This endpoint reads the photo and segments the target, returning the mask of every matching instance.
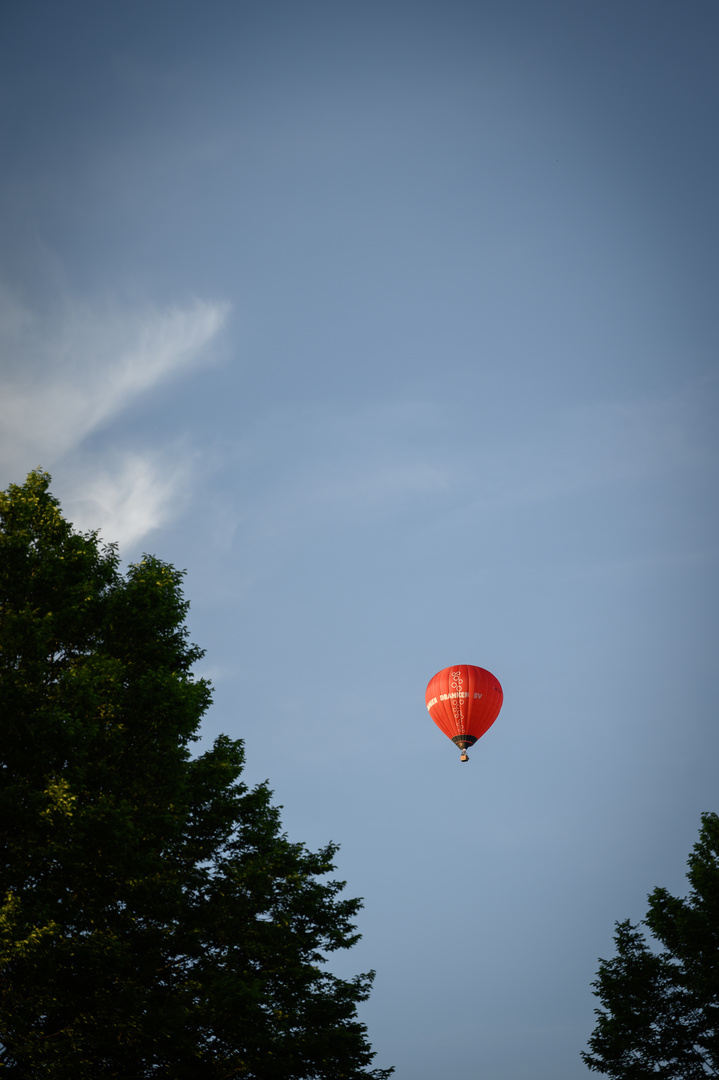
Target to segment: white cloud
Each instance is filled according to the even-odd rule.
[[[0,378],[1,421],[0,430],[0,463],[7,478],[15,480],[17,472],[40,463],[47,466],[79,445],[83,439],[144,392],[175,373],[201,361],[226,320],[228,308],[222,304],[197,300],[188,305],[159,309],[128,310],[110,306],[101,311],[76,302],[66,302],[58,312],[42,315],[32,312],[6,291],[0,293],[0,346],[3,358],[3,374]]]
[[[194,460],[190,453],[175,450],[171,452],[123,453],[116,455],[111,462],[97,465],[81,462],[72,469],[69,483],[61,481],[53,489],[61,498],[65,514],[79,530],[98,530],[105,541],[119,543],[121,552],[136,545],[147,533],[161,525],[181,508],[183,496],[188,490],[194,469]]]
[[[54,472],[53,490],[60,496],[68,516],[81,529],[99,528],[104,538],[128,546],[136,544],[147,532],[165,522],[181,506],[194,470],[194,456],[180,445],[162,449],[107,447],[99,456],[96,448],[90,455],[83,441],[146,391],[210,356],[210,347],[227,320],[228,305],[198,300],[180,307],[130,309],[108,304],[101,309],[69,300],[50,312],[33,312],[15,296],[0,287],[0,347],[3,363],[0,378],[0,468],[4,484],[19,481],[37,464]]]

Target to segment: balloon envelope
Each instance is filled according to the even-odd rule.
[[[456,665],[439,671],[429,682],[426,692],[426,703],[430,716],[437,725],[463,752],[480,738],[496,720],[503,703],[503,691],[496,677],[483,668],[471,665]]]

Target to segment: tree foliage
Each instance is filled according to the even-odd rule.
[[[603,1008],[595,1010],[598,1022],[589,1042],[590,1052],[581,1054],[589,1068],[617,1080],[704,1080],[708,1077],[719,1077],[719,817],[714,813],[703,814],[700,837],[688,861],[689,896],[685,899],[676,898],[662,887],[650,893],[648,913],[644,921],[655,941],[652,948],[639,928],[628,921],[617,923],[615,937],[617,954],[612,960],[601,960],[594,988]]]
[[[122,574],[114,546],[102,546],[96,533],[79,534],[64,519],[39,470],[0,497],[0,1075],[30,1078],[218,1080],[231,1077],[262,1080],[387,1078],[392,1070],[368,1069],[373,1055],[355,1009],[369,992],[373,972],[343,981],[326,970],[326,955],[358,941],[354,920],[361,901],[339,897],[344,883],[332,879],[334,844],[314,853],[286,838],[266,784],[250,789],[242,782],[243,744],[221,736],[204,754],[190,754],[210,698],[210,686],[191,672],[202,652],[188,642],[181,572],[149,556]]]

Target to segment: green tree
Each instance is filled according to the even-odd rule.
[[[340,898],[344,883],[332,879],[334,844],[315,853],[287,840],[266,784],[250,789],[241,782],[243,744],[221,736],[210,750],[195,756],[189,752],[210,699],[210,687],[191,673],[202,652],[188,642],[181,572],[149,556],[122,574],[114,546],[101,546],[96,533],[78,533],[64,520],[45,473],[38,471],[0,497],[0,1074],[25,1078],[218,1080],[231,1077],[264,1080],[382,1080],[393,1070],[369,1069],[373,1055],[356,1009],[368,995],[373,973],[342,981],[326,969],[327,953],[354,945],[359,900]]]
[[[714,813],[703,814],[700,837],[688,861],[689,897],[678,899],[661,887],[650,893],[648,914],[643,922],[655,940],[651,948],[639,928],[628,921],[617,923],[615,937],[617,954],[612,960],[601,960],[596,981],[592,984],[603,1008],[595,1010],[598,1020],[583,1059],[589,1068],[617,1080],[702,1080],[719,1076],[719,817]]]

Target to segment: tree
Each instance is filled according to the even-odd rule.
[[[266,784],[250,789],[242,782],[243,744],[221,736],[210,750],[193,757],[191,747],[210,700],[210,686],[191,672],[202,651],[188,642],[181,572],[148,555],[122,574],[115,546],[102,546],[96,533],[78,533],[64,520],[45,473],[38,471],[0,497],[0,1074],[25,1078],[221,1080],[351,1080],[387,1078],[392,1070],[368,1069],[373,1055],[355,1009],[368,995],[373,972],[342,981],[326,969],[327,954],[354,945],[360,900],[339,898],[345,882],[332,880],[334,844],[314,853],[286,838]]]
[[[675,898],[663,887],[650,893],[648,913],[644,921],[655,941],[652,949],[642,932],[628,921],[617,923],[615,937],[617,954],[612,960],[601,960],[596,981],[592,984],[603,1008],[595,1010],[598,1020],[583,1059],[589,1068],[617,1080],[701,1080],[719,1076],[719,817],[714,813],[703,814],[700,836],[688,861],[688,879],[692,889],[686,899]]]

